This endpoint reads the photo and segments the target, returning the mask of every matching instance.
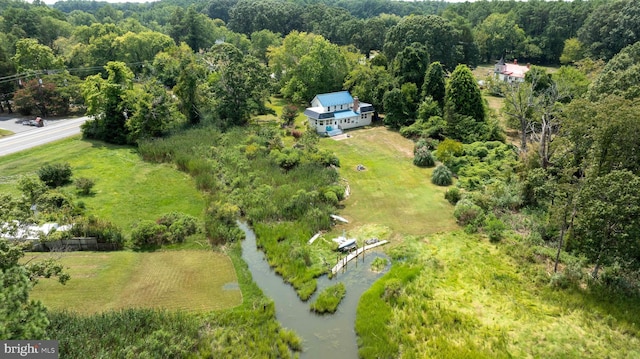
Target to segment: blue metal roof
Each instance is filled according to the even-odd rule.
[[[358,116],[358,114],[351,110],[344,110],[346,111],[342,111],[334,112],[334,118],[337,119],[341,119],[354,117]]]
[[[348,104],[353,102],[353,98],[348,91],[342,91],[338,92],[324,94],[320,94],[316,96],[323,107],[333,106],[343,104]]]

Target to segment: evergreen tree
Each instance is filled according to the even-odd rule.
[[[458,65],[453,72],[446,88],[445,99],[445,107],[444,112],[447,123],[447,129],[448,137],[459,140],[464,143],[468,143],[484,139],[487,130],[484,106],[480,90],[469,68],[465,65]]]
[[[444,102],[446,89],[445,84],[445,75],[444,70],[440,62],[437,61],[430,64],[427,70],[424,78],[424,82],[422,88],[422,94],[423,98],[430,96],[433,100],[437,101],[441,109],[444,107]]]

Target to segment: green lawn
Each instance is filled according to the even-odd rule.
[[[87,141],[75,137],[0,158],[0,192],[19,193],[15,185],[22,174],[34,174],[43,164],[50,163],[67,162],[71,165],[74,178],[85,177],[95,179],[94,194],[77,198],[85,203],[88,213],[110,221],[121,227],[125,234],[129,233],[133,224],[141,220],[154,220],[163,214],[174,211],[186,213],[202,219],[204,204],[203,195],[196,189],[192,178],[188,175],[178,171],[171,165],[146,163],[140,159],[133,147],[107,145],[101,142]],[[75,187],[70,184],[64,189],[75,194]]]
[[[338,230],[356,231],[360,227],[376,225],[390,230],[392,235],[420,235],[457,229],[453,215],[453,207],[443,198],[447,188],[431,184],[432,168],[419,168],[413,164],[413,142],[383,127],[373,127],[349,132],[350,138],[338,141],[328,138],[322,139],[321,147],[334,151],[340,157],[340,175],[348,181],[351,189],[351,196],[344,202],[345,208],[339,214],[351,221],[348,225],[339,225]],[[363,172],[355,168],[361,163],[365,168]]]
[[[238,286],[234,268],[228,256],[210,251],[171,251],[148,253],[140,253],[125,251],[108,253],[88,252],[30,254],[24,259],[50,257],[57,258],[72,277],[64,286],[52,279],[41,279],[30,295],[34,299],[41,300],[46,307],[52,310],[67,310],[84,314],[127,308],[160,308],[174,310],[208,311],[234,307],[242,303],[242,295]]]
[[[242,302],[239,289],[222,289],[223,284],[237,281],[233,266],[227,256],[203,250],[184,250],[209,248],[203,234],[190,237],[188,244],[170,246],[176,250],[153,253],[137,253],[128,251],[95,253],[83,252],[55,254],[68,269],[72,279],[65,287],[45,279],[34,288],[33,296],[52,309],[67,309],[85,313],[93,313],[104,310],[137,307],[160,307],[170,309],[208,310],[234,307]],[[85,177],[94,179],[96,183],[92,195],[74,197],[86,205],[87,213],[112,222],[121,227],[126,235],[131,231],[132,225],[141,220],[155,220],[162,214],[174,211],[186,213],[202,220],[204,205],[203,195],[197,190],[191,177],[166,164],[153,164],[142,161],[133,147],[107,145],[100,142],[85,141],[75,137],[0,158],[0,190],[17,194],[16,184],[21,175],[34,174],[45,163],[70,162],[74,178]],[[62,189],[76,196],[75,186],[69,185]]]

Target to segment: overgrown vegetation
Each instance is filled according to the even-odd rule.
[[[235,128],[223,133],[213,128],[193,129],[166,139],[140,142],[139,151],[144,158],[154,161],[174,161],[178,168],[194,176],[197,186],[209,194],[207,215],[205,219],[205,232],[211,243],[217,245],[236,241],[242,236],[234,221],[242,213],[254,225],[259,244],[266,254],[271,266],[296,288],[301,298],[306,299],[316,290],[315,278],[328,270],[320,260],[329,250],[327,246],[310,248],[304,245],[314,232],[331,227],[329,214],[334,213],[337,203],[344,198],[344,187],[340,185],[338,172],[330,166],[340,164],[333,153],[317,149],[317,135],[309,133],[297,140],[295,147],[285,147],[275,125],[264,125],[259,127]]]
[[[184,242],[188,236],[195,234],[199,229],[198,221],[195,217],[187,215],[183,213],[172,212],[163,215],[155,221],[143,221],[135,225],[131,233],[131,240],[134,248],[143,249],[157,248],[165,244],[180,243]]]
[[[480,241],[473,235],[454,233],[429,236],[421,241],[406,237],[404,243],[390,252],[395,263],[390,272],[372,286],[362,297],[358,309],[356,328],[360,337],[360,356],[364,358],[394,357],[400,354],[440,358],[458,357],[557,356],[582,357],[585,349],[599,356],[622,356],[638,352],[638,325],[625,314],[637,307],[638,296],[604,294],[599,284],[583,289],[574,282],[566,291],[549,286],[550,277],[546,272],[546,267],[552,260],[554,254],[543,252],[539,246],[523,246],[510,238],[507,244],[495,245]]]

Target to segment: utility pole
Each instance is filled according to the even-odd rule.
[[[46,107],[44,99],[43,90],[43,82],[41,78],[38,78],[38,89],[40,100],[40,109],[41,115],[42,117],[46,117]]]

